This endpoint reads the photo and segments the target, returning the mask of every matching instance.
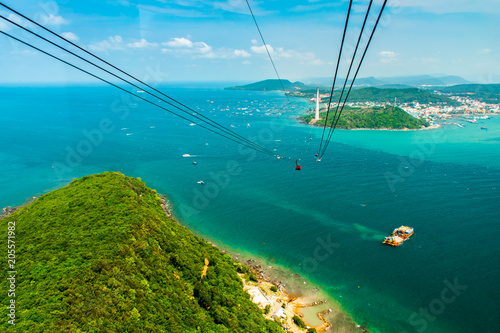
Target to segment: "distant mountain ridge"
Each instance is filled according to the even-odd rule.
[[[403,85],[409,87],[432,86],[447,86],[461,84],[468,84],[472,83],[458,76],[442,76],[420,75],[415,76],[385,77],[374,78],[376,77],[357,78],[353,87],[360,87],[365,86],[376,87],[388,85]],[[331,78],[319,78],[315,79],[303,80],[309,85],[331,86],[332,80]],[[341,87],[344,83],[345,78],[337,78],[335,85]],[[347,82],[350,84],[351,80]]]
[[[458,76],[441,76],[420,75],[416,76],[388,77],[381,78],[369,77],[355,79],[353,88],[373,87],[384,88],[400,89],[418,87],[443,87],[464,84],[470,84],[472,83]],[[248,90],[257,91],[284,90],[288,91],[295,90],[311,90],[311,89],[331,87],[332,82],[332,78],[312,78],[303,81],[298,81],[292,82],[288,80],[269,79],[257,82],[239,86],[228,87],[224,90]],[[335,89],[340,89],[344,84],[345,78],[337,78],[335,85]],[[348,86],[353,82],[349,79],[346,85]]]

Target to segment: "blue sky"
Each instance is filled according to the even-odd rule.
[[[129,0],[60,0],[6,0],[6,4],[140,78],[156,83],[183,81],[218,81],[249,82],[276,77],[244,0]],[[358,77],[374,76],[379,77],[430,74],[458,75],[475,82],[491,83],[500,81],[500,64],[497,60],[500,49],[498,39],[500,31],[500,0],[390,0]],[[259,1],[249,0],[281,77],[292,80],[303,80],[314,77],[333,77],[348,1],[316,0],[275,0]],[[0,36],[0,82],[95,82],[95,80],[24,46],[14,43],[5,36]],[[346,41],[348,53],[355,43],[368,0],[354,1],[354,12]],[[62,53],[0,19],[0,29],[58,55]],[[32,27],[1,7],[0,14],[27,26]],[[350,57],[344,57],[341,70],[346,70]],[[374,9],[379,9],[382,1],[374,1]],[[72,58],[62,55],[65,59],[73,62]]]

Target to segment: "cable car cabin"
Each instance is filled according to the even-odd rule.
[[[295,170],[301,170],[301,166],[297,164],[299,163],[297,162],[301,159],[297,159],[296,162]]]

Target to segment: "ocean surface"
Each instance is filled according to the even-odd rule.
[[[314,159],[322,129],[302,125],[294,118],[314,106],[304,99],[287,99],[279,92],[224,91],[220,88],[183,88],[163,87],[163,91],[204,114],[288,158],[279,160],[243,147],[110,87],[59,86],[55,87],[0,87],[0,207],[16,206],[32,196],[42,194],[65,185],[74,178],[105,171],[119,171],[129,176],[140,177],[147,185],[168,196],[177,217],[194,232],[219,244],[259,256],[300,273],[340,302],[359,324],[364,323],[374,332],[498,332],[500,325],[500,244],[500,117],[492,117],[474,124],[457,119],[466,126],[446,125],[436,130],[404,131],[336,130],[323,160],[318,162]],[[415,236],[396,249],[382,244],[383,238],[401,224],[415,227]],[[293,170],[297,159],[302,166],[301,172]]]

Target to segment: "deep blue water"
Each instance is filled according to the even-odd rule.
[[[288,105],[280,93],[166,88],[166,92],[221,123],[234,126],[234,130],[291,159],[280,160],[250,151],[143,102],[129,98],[113,88],[99,87],[5,87],[0,89],[0,206],[17,205],[29,197],[63,186],[75,177],[110,170],[141,178],[151,187],[169,196],[179,219],[193,231],[230,247],[272,259],[279,264],[297,271],[323,287],[362,323],[382,332],[497,332],[500,324],[498,313],[500,306],[500,247],[496,238],[500,228],[500,116],[461,127],[448,125],[436,130],[399,132],[383,131],[336,131],[327,153],[320,163],[313,158],[322,130],[304,126],[293,120],[295,114],[312,106],[304,100],[292,99]],[[395,248],[381,245],[382,238],[402,224],[415,227],[415,235],[401,247]],[[302,171],[294,171],[296,158],[301,158]],[[205,180],[205,186],[197,185],[197,180]]]

